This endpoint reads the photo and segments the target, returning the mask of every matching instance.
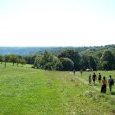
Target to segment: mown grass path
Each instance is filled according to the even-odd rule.
[[[101,84],[100,83],[98,83],[98,80],[96,80],[96,85],[93,84],[92,82],[90,86],[88,81],[88,74],[91,74],[91,72],[84,72],[83,76],[81,76],[78,72],[75,76],[78,80],[80,80],[81,82],[85,84],[88,85],[96,90],[99,92],[101,91]],[[109,75],[112,75],[113,78],[115,78],[114,73],[115,73],[115,71],[109,71],[109,72],[107,71],[107,73],[102,71],[102,75],[104,73],[104,76],[109,76]],[[109,92],[109,88],[107,83],[107,94],[110,94],[113,98],[115,95],[111,95],[111,93]],[[112,89],[113,93],[115,92],[115,85],[114,84],[112,88],[113,90]],[[108,79],[109,77],[106,78],[108,82]],[[96,73],[100,73],[101,71],[98,72]],[[108,74],[106,75],[106,74]],[[105,74],[106,73],[106,74]],[[98,77],[98,76],[97,77]]]
[[[100,91],[100,89],[93,85],[89,85],[87,81],[84,79],[78,76],[76,76],[76,80],[77,79],[81,82],[87,85],[88,85],[98,91]]]
[[[101,88],[98,87],[93,85],[89,85],[87,81],[84,79],[80,77],[76,76],[76,80],[77,79],[81,82],[85,84],[90,86],[91,87],[95,90],[99,92],[100,93]],[[111,95],[111,93],[109,93],[110,98],[111,97],[115,97],[115,95]],[[108,88],[107,88],[108,90],[110,89]],[[100,87],[101,87],[101,86],[100,85]],[[114,87],[114,86],[113,85],[113,87]]]

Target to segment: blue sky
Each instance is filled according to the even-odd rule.
[[[94,46],[111,44],[115,44],[115,0],[0,0],[0,46]]]

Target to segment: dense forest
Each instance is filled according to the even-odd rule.
[[[84,47],[24,47],[26,48],[22,47],[0,47],[0,61],[1,63],[5,63],[5,68],[8,61],[13,63],[13,65],[25,64],[27,64],[25,63],[34,65],[31,67],[36,68],[50,70],[54,70],[69,71],[74,69],[77,70],[84,70],[88,69],[99,70],[115,70],[115,45],[107,45],[105,46]]]

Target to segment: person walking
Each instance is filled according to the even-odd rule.
[[[96,76],[95,71],[92,76],[92,79],[95,86]]]
[[[99,83],[101,83],[101,78],[102,80],[101,74],[99,72],[98,79]]]
[[[73,72],[74,76],[76,71],[74,67]]]
[[[114,81],[112,77],[111,76],[110,74],[108,82],[109,86],[110,92],[112,92],[112,86],[114,85]]]
[[[89,76],[89,85],[91,85],[91,73]]]
[[[104,75],[102,82],[101,91],[101,93],[106,93],[107,81]]]

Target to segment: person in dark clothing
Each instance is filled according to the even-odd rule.
[[[101,89],[101,93],[106,93],[107,81],[105,77],[103,77]]]
[[[96,77],[96,74],[94,73],[93,72],[92,79],[95,86]]]
[[[114,81],[112,77],[111,76],[110,74],[108,82],[109,86],[110,92],[112,91],[112,86],[114,85]]]
[[[74,68],[73,70],[73,74],[75,75],[75,71],[76,72]]]
[[[101,83],[101,78],[102,78],[100,73],[99,72],[98,79],[99,83]]]
[[[91,73],[89,76],[89,85],[91,85]]]
[[[82,72],[84,71],[80,70],[81,78],[82,76]]]

